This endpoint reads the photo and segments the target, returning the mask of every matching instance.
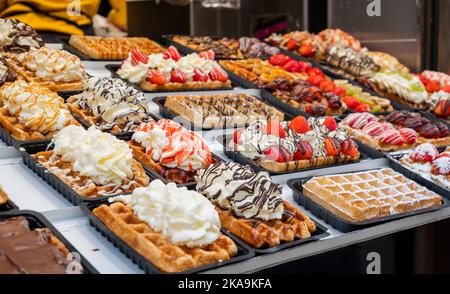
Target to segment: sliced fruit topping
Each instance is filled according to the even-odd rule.
[[[385,131],[380,135],[379,135],[377,139],[381,142],[385,144],[387,144],[401,146],[406,142],[398,130],[394,129],[390,129]]]
[[[278,120],[270,120],[267,125],[266,128],[266,134],[269,135],[273,135],[281,138],[285,138],[286,134],[286,133],[284,129]]]
[[[338,140],[334,138],[325,138],[324,141],[324,146],[327,156],[337,156],[340,154],[341,150],[341,146]]]
[[[313,45],[311,44],[304,44],[306,45],[302,45],[298,51],[299,52],[301,56],[307,57],[311,57],[315,55],[315,51]]]
[[[181,56],[177,49],[173,46],[169,46],[169,47],[165,53],[164,54],[164,58],[167,59],[171,59],[175,61],[176,61],[180,60]]]
[[[405,111],[395,111],[386,116],[386,120],[392,123],[404,126],[406,120],[411,118],[414,119],[409,112]]]
[[[336,87],[333,81],[329,80],[324,80],[319,84],[319,88],[324,92],[333,92]]]
[[[291,121],[288,127],[289,127],[289,129],[293,130],[298,133],[303,134],[307,133],[307,132],[311,131],[310,125],[309,124],[306,118],[302,116],[297,116],[296,118]]]
[[[294,154],[294,160],[308,160],[312,158],[313,154],[312,148],[310,144],[307,141],[301,140],[298,143],[298,148],[296,152]]]
[[[450,99],[442,99],[437,103],[435,108],[434,110],[435,114],[442,117],[446,117],[450,116]]]
[[[372,121],[368,123],[362,128],[362,131],[372,137],[376,137],[382,134],[385,130],[385,126],[381,123],[377,121]]]
[[[432,173],[434,174],[447,176],[450,175],[450,158],[448,157],[443,157],[436,159],[432,164]]]
[[[240,130],[236,130],[233,135],[233,142],[238,145],[242,144],[241,143],[240,138],[242,134],[244,131],[244,129],[238,129]]]
[[[332,132],[336,130],[338,128],[338,124],[337,123],[333,117],[327,116],[329,117],[326,117],[323,123],[328,129],[328,130]]]
[[[199,53],[199,57],[209,60],[214,60],[215,58],[215,52],[213,50],[209,50],[207,51],[206,51]]]
[[[272,146],[268,148],[267,148],[264,153],[267,159],[274,162],[283,163],[291,161],[291,157],[287,149],[281,146]]]
[[[437,149],[434,145],[429,143],[426,143],[419,146],[411,153],[410,158],[415,161],[422,162],[431,162],[436,159],[439,153]]]
[[[341,108],[342,104],[341,97],[331,92],[329,92],[324,95],[324,97],[327,99],[328,105],[331,109],[336,110],[340,108]]]
[[[428,93],[432,93],[437,92],[441,90],[440,85],[439,83],[434,81],[430,81],[426,86],[426,90]]]
[[[417,141],[418,135],[416,131],[412,129],[408,128],[403,128],[399,130],[400,134],[402,135],[406,142],[406,143],[410,145],[415,143]]]
[[[355,109],[361,105],[361,102],[356,98],[352,96],[347,96],[349,95],[345,96],[344,96],[343,100],[347,107],[354,110]]]
[[[309,76],[321,76],[325,78],[324,75],[324,74],[321,69],[317,68],[313,68],[311,69],[307,72]]]
[[[280,66],[282,67],[288,63],[291,59],[289,56],[282,54],[277,54],[272,56],[271,56],[269,60],[269,63],[276,66]]]
[[[359,151],[357,143],[354,140],[350,139],[346,139],[348,140],[344,140],[341,144],[341,150],[343,154],[349,156],[354,157],[358,155]]]
[[[450,131],[448,127],[448,126],[441,122],[436,122],[435,124],[438,128],[440,132],[440,136],[441,138],[446,137],[450,135]]]
[[[171,74],[171,82],[176,83],[185,83],[187,81],[187,77],[185,73],[178,69],[174,69]]]
[[[434,124],[428,123],[430,124],[425,124],[418,129],[418,131],[420,135],[421,136],[428,139],[436,138],[440,138],[441,134],[441,133],[438,127]]]
[[[283,67],[286,71],[293,72],[301,72],[302,70],[302,68],[298,62],[299,61],[293,60],[291,60],[287,62]]]
[[[360,104],[359,106],[355,108],[355,111],[358,112],[370,112],[371,110],[370,106],[367,104]]]
[[[286,49],[290,51],[296,50],[299,46],[298,42],[294,39],[289,39],[287,43],[286,44]]]
[[[195,68],[193,77],[193,81],[198,82],[207,82],[208,80],[208,76],[204,71],[199,68]]]
[[[148,71],[146,79],[148,82],[159,85],[164,85],[166,82],[166,78],[164,74],[161,71],[153,69]]]
[[[335,94],[339,96],[343,96],[345,93],[346,92],[344,87],[338,87],[334,89],[333,92]]]
[[[378,121],[378,119],[373,115],[369,113],[353,113],[355,114],[351,114],[344,119],[344,123],[345,122],[351,127],[357,129],[361,129],[370,122],[373,121]]]
[[[223,69],[216,67],[210,72],[209,73],[209,78],[211,81],[215,81],[226,82],[228,79],[228,75]]]
[[[148,61],[148,56],[136,49],[132,49],[130,52],[131,58],[131,63],[133,66],[137,66],[140,63],[146,64]]]

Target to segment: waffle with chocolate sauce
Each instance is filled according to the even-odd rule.
[[[69,186],[80,195],[87,198],[95,198],[130,193],[135,189],[139,187],[144,187],[148,185],[150,181],[140,163],[135,160],[132,161],[133,178],[124,180],[124,182],[120,185],[98,185],[88,177],[80,174],[80,172],[74,170],[72,163],[64,161],[59,155],[53,158],[53,151],[42,151],[31,156],[37,160],[37,162],[47,169],[47,171],[55,175],[63,182]]]
[[[95,59],[122,60],[126,59],[129,53],[132,49],[136,49],[147,55],[157,53],[162,53],[166,50],[155,42],[147,38],[141,37],[109,37],[89,36],[71,35],[69,42],[70,46],[71,46],[90,58]]]
[[[169,273],[173,273],[185,271],[202,266],[230,259],[239,252],[235,244],[229,237],[222,235],[213,243],[202,247],[188,248],[190,247],[179,245],[175,245],[169,241],[162,233],[152,230],[148,224],[137,217],[132,208],[120,202],[116,202],[109,205],[101,205],[93,210],[93,214],[98,218],[112,231],[136,251],[156,266],[159,270]]]
[[[0,274],[65,274],[70,261],[65,257],[70,253],[67,248],[48,228],[31,230],[28,220],[22,216],[16,216],[0,221]]]
[[[239,44],[238,40],[234,39],[226,38],[214,38],[207,36],[194,37],[186,36],[173,36],[172,40],[178,43],[195,51],[200,52],[210,50],[214,51],[217,58],[244,58],[243,54],[239,49]]]
[[[324,93],[320,88],[313,86],[304,80],[300,75],[289,72],[280,67],[274,66],[267,62],[260,59],[246,59],[244,60],[224,60],[219,62],[223,67],[244,79],[253,83],[257,86],[267,90],[280,100],[313,116],[322,116],[329,115],[333,116],[342,114],[346,111],[346,107],[342,102],[340,97],[332,92]]]
[[[282,121],[284,120],[284,114],[275,108],[266,104],[255,97],[245,94],[220,94],[216,95],[200,95],[178,96],[168,96],[164,104],[168,109],[185,118],[190,122],[197,126],[204,128],[226,127],[233,126],[242,127],[257,120],[273,118]]]

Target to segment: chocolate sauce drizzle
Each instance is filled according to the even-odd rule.
[[[26,45],[20,44],[20,39],[24,37],[30,37],[37,42],[38,46],[37,48],[40,48],[44,46],[44,42],[41,36],[30,26],[15,19],[5,19],[4,21],[13,25],[13,30],[8,37],[12,39],[12,44],[4,46],[4,49],[14,52],[21,53],[30,51],[30,46]]]

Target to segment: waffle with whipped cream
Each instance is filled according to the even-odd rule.
[[[204,140],[197,134],[184,128],[183,126],[171,120],[165,119],[141,124],[137,129],[133,135],[129,145],[132,150],[135,157],[147,168],[158,174],[169,182],[174,182],[178,184],[186,184],[194,181],[194,177],[198,170],[205,168],[215,161],[209,148]]]
[[[156,266],[159,270],[169,273],[183,272],[203,266],[222,262],[232,258],[239,252],[236,245],[231,239],[220,232],[221,224],[213,205],[199,193],[182,188],[177,188],[174,183],[164,184],[160,180],[155,180],[146,188],[137,189],[129,196],[121,196],[111,199],[113,203],[109,205],[101,205],[93,210],[93,214],[98,218],[112,231],[138,253]]]
[[[73,55],[66,51],[53,49],[45,46],[39,49],[31,48],[29,52],[23,53],[19,55],[6,53],[8,66],[20,76],[28,82],[38,83],[56,92],[77,91],[83,89],[83,81],[86,76],[84,66],[81,61],[77,56]]]
[[[358,161],[361,155],[357,145],[350,137],[345,129],[338,127],[336,122],[331,116],[325,119],[321,118],[313,118],[305,119],[302,115],[289,122],[280,122],[276,120],[266,121],[257,121],[251,124],[246,129],[237,130],[233,136],[233,140],[228,147],[234,152],[238,152],[258,166],[263,168],[271,172],[286,172],[337,164],[342,163],[346,163]]]
[[[43,151],[32,155],[37,161],[41,165],[69,186],[80,195],[87,198],[95,198],[105,196],[109,196],[127,193],[131,193],[137,187],[147,186],[150,181],[140,163],[133,159],[133,155],[131,150],[126,143],[107,133],[103,133],[94,127],[89,128],[87,131],[78,126],[69,126],[60,131],[53,139],[54,149],[50,151]]]
[[[16,54],[18,54],[29,51],[31,47],[32,48],[41,48],[44,44],[42,37],[30,26],[26,24],[15,19],[5,19],[1,18],[0,21],[0,30],[1,34],[0,39],[0,50]]]
[[[296,240],[309,238],[316,230],[316,224],[301,211],[282,199],[282,188],[277,184],[273,183],[269,175],[263,172],[257,173],[249,166],[243,166],[236,163],[218,163],[200,171],[196,178],[197,184],[197,191],[206,196],[216,207],[223,227],[254,248],[268,248]]]
[[[77,116],[90,125],[94,125],[98,128],[104,131],[114,133],[131,132],[135,130],[140,123],[151,120],[149,115],[148,104],[143,93],[119,79],[92,77],[84,81],[84,92],[71,97],[67,101],[69,109]]]
[[[108,37],[90,36],[72,35],[69,41],[69,45],[73,47],[88,57],[94,59],[120,60],[127,59],[129,52],[133,49],[137,49],[145,54],[161,53],[165,51],[159,44],[147,38],[141,37]]]
[[[49,90],[40,84],[32,83],[28,83],[22,80],[18,80],[12,83],[6,83],[0,90],[0,125],[16,139],[21,141],[51,139],[58,131],[67,126],[74,124],[79,124],[74,118],[65,104],[63,98],[59,97],[56,93]]]
[[[442,206],[442,198],[435,193],[407,178],[391,169],[379,169],[375,170],[346,174],[315,177],[303,184],[303,194],[310,199],[332,213],[344,220],[355,223],[404,213],[417,211],[423,209]]]
[[[178,96],[171,96],[167,97],[164,105],[170,110],[183,117],[196,126],[203,128],[227,127],[234,126],[242,127],[257,120],[276,118],[280,120],[284,120],[284,114],[275,108],[252,96],[245,94],[218,94],[216,95],[200,95]]]

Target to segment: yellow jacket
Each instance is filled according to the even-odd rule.
[[[91,25],[91,19],[98,11],[100,0],[0,0],[0,18],[14,18],[25,23],[30,25],[35,29],[39,31],[50,31],[68,34],[74,34],[79,35],[83,34],[82,26],[86,26]]]

